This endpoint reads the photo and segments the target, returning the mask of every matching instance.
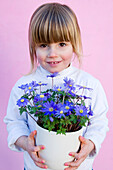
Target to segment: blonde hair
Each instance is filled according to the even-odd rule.
[[[38,62],[37,61],[36,51],[35,51],[37,44],[42,43],[51,43],[67,41],[67,42],[71,42],[72,46],[73,46],[73,50],[76,55],[78,59],[79,63],[81,63],[82,50],[81,35],[80,30],[77,19],[75,14],[67,5],[63,5],[58,3],[47,3],[40,6],[40,7],[36,9],[31,18],[29,26],[29,47],[31,62],[31,67],[32,65],[31,72],[34,70],[35,70]]]

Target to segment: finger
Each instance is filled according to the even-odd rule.
[[[65,170],[76,170],[78,168],[74,167],[69,167],[67,168],[63,169]]]
[[[30,139],[34,139],[34,137],[37,133],[37,131],[35,130],[31,132],[29,136]]]
[[[35,162],[34,162],[36,166],[41,167],[39,168],[47,169],[48,168],[47,165],[41,164],[43,163]]]
[[[72,162],[79,160],[83,158],[84,158],[84,152],[83,154],[81,153],[71,152],[68,154],[74,158],[74,160]]]
[[[78,153],[74,152],[70,152],[69,155],[70,156],[75,157],[73,158],[78,159]]]
[[[38,146],[31,146],[29,149],[28,153],[31,155],[33,153],[34,155],[35,153],[37,157],[40,157],[39,151],[43,149],[44,149],[46,148],[42,145]]]
[[[31,156],[31,157],[36,165],[37,166],[41,168],[46,169],[48,168],[46,164],[45,166],[45,160],[44,160],[41,158],[37,157],[36,153],[32,153]]]
[[[78,155],[79,153],[81,156],[79,157],[83,156],[80,154],[81,153],[81,149],[79,152],[80,153],[76,152],[78,153],[74,152],[70,152],[69,155],[69,156],[76,157],[74,158],[78,159]],[[85,137],[79,136],[79,139],[82,144],[85,143],[83,144],[87,143],[87,139],[83,138]]]
[[[85,159],[86,158],[81,157],[83,158],[76,160],[73,162],[71,162],[69,166],[75,167],[78,168]]]
[[[30,155],[34,162],[45,163],[45,160],[44,160],[36,155],[38,154],[36,153],[31,153]]]
[[[88,143],[83,143],[85,144],[81,144],[81,149],[78,154],[77,156],[75,153],[75,158],[78,159],[82,158],[86,158],[90,152],[90,147]]]
[[[71,162],[67,162],[63,165],[68,166],[70,166],[64,170],[68,170],[77,169],[83,161],[83,159],[78,159],[78,160]]]
[[[33,152],[29,153],[29,154],[31,158],[32,158],[34,162],[43,163],[45,163],[45,160],[39,156],[38,152]]]
[[[33,148],[33,152],[39,152],[41,150],[45,149],[45,146],[43,145],[37,145],[39,146],[34,146]]]
[[[84,138],[83,136],[79,136],[79,138],[80,142],[85,144],[86,143],[88,142],[88,139]]]
[[[75,166],[74,162],[72,163],[73,162],[68,162],[63,165],[67,166],[69,166],[64,169],[65,170],[75,170],[79,167],[77,166]]]
[[[69,155],[75,158],[74,159],[72,162],[67,162],[63,165],[68,166],[76,167],[76,169],[79,165],[80,167],[80,165],[85,159],[84,153],[82,154],[83,153],[79,154],[81,153],[70,152]]]

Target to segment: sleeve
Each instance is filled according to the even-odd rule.
[[[19,99],[16,90],[12,89],[11,94],[9,100],[7,111],[7,115],[5,116],[4,121],[5,122],[7,126],[8,136],[8,147],[13,150],[18,151],[23,151],[23,149],[19,147],[18,147],[14,144],[19,137],[24,136],[28,136],[30,133],[30,131],[28,127],[27,120],[27,115],[28,114],[24,113],[21,115],[20,116],[19,110],[16,104],[17,100]]]
[[[87,127],[86,133],[85,133],[84,137],[91,140],[95,145],[95,149],[91,152],[89,156],[92,157],[92,156],[96,156],[98,154],[99,150],[101,147],[101,145],[105,138],[106,134],[107,131],[109,130],[108,125],[108,120],[106,116],[106,114],[108,110],[108,105],[105,93],[102,86],[101,85],[99,81],[98,80],[95,88],[93,91],[92,96],[92,109],[94,114],[91,118],[90,121],[90,125],[88,126]]]

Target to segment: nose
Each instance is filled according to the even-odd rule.
[[[48,57],[56,57],[57,55],[57,51],[55,46],[50,46],[48,52]]]

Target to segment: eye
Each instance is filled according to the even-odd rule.
[[[65,47],[66,45],[66,43],[62,42],[60,43],[59,44],[60,47]]]
[[[45,48],[49,45],[45,44],[40,44],[39,47],[44,48]]]
[[[67,44],[64,42],[60,42],[62,43],[59,43],[60,48],[61,47],[65,47]]]

